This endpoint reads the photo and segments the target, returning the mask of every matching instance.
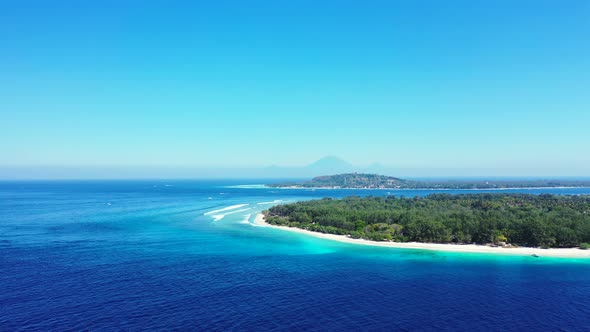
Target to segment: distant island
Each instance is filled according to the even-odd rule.
[[[323,188],[374,189],[496,189],[519,188],[546,188],[569,187],[590,187],[590,181],[574,180],[529,180],[525,179],[517,180],[469,180],[421,181],[409,180],[395,177],[375,174],[351,173],[313,177],[310,181],[296,182],[284,182],[267,184],[267,186],[275,188]]]
[[[300,202],[275,206],[264,212],[265,222],[271,225],[284,226],[327,234],[333,234],[352,239],[363,239],[373,241],[406,243],[411,242],[446,244],[474,244],[507,247],[576,248],[586,249],[590,248],[590,196],[568,196],[517,194],[434,194],[424,197],[349,197],[342,199],[325,199]]]

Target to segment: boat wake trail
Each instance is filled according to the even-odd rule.
[[[221,209],[210,211],[203,214],[205,215],[209,215],[225,211],[237,209],[246,206],[250,204],[238,204],[236,205],[229,206]]]
[[[224,218],[225,216],[234,214],[251,210],[251,208],[244,208],[246,209],[242,209],[233,211],[227,213],[221,214],[212,215],[212,218],[215,220],[213,221],[218,221]]]

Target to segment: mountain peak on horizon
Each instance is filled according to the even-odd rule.
[[[308,167],[327,166],[343,166],[352,167],[352,164],[340,158],[333,156],[325,156],[312,163],[308,165]]]
[[[336,173],[347,172],[353,171],[355,168],[352,164],[337,157],[333,156],[326,156],[308,165],[306,168],[311,169],[319,173],[322,172]]]

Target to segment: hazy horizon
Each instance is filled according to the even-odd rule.
[[[509,1],[479,2],[463,0],[414,2],[371,1],[367,3],[292,1],[215,2],[153,1],[146,3],[109,1],[98,3],[73,1],[21,3],[4,1],[0,6],[0,37],[3,41],[0,69],[0,178],[236,177],[256,177],[275,165],[286,172],[273,174],[299,176],[298,169],[328,156],[336,156],[358,168],[383,169],[394,176],[590,176],[589,132],[590,114],[590,26],[588,1]]]
[[[590,177],[584,174],[560,173],[552,173],[534,172],[529,169],[522,169],[517,173],[513,168],[506,170],[499,169],[437,168],[406,168],[376,163],[365,165],[354,165],[336,157],[330,156],[305,165],[280,166],[276,165],[258,166],[181,166],[152,165],[148,167],[139,165],[133,166],[55,166],[57,165],[26,167],[0,167],[0,180],[65,180],[72,179],[76,180],[111,179],[157,179],[161,180],[190,179],[308,179],[316,176],[355,172],[360,173],[372,173],[414,179],[460,179],[472,178],[476,179],[527,178],[546,179],[573,178],[584,179]]]

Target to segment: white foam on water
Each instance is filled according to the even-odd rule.
[[[212,218],[215,220],[213,221],[218,221],[224,218],[225,216],[234,214],[242,212],[251,210],[251,208],[245,208],[247,209],[242,209],[230,212],[223,214],[212,215]]]
[[[241,223],[246,224],[251,224],[250,219],[252,215],[252,213],[248,214],[247,213],[244,217],[244,218],[241,222]]]
[[[278,199],[273,201],[263,202],[258,203],[256,204],[261,205],[276,204],[281,202],[284,200]]]
[[[220,209],[211,211],[204,213],[204,215],[208,215],[220,212],[237,209],[242,207],[245,206],[250,205],[248,204],[239,204],[230,206]]]

